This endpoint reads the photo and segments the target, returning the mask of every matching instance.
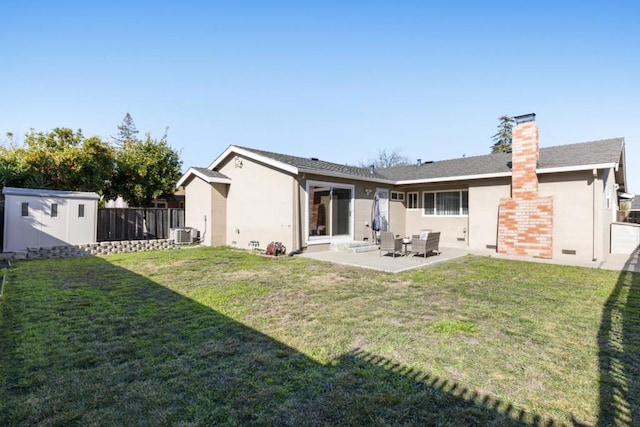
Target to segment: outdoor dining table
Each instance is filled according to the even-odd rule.
[[[408,245],[411,244],[411,238],[408,238],[406,237],[402,239],[402,242],[404,246],[404,256],[408,256]]]

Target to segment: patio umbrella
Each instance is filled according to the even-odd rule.
[[[381,222],[379,202],[379,197],[376,191],[374,198],[372,209],[372,215],[371,226],[373,233],[373,238],[377,243],[378,232],[381,228]]]

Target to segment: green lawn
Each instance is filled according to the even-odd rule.
[[[0,425],[449,425],[640,425],[640,275],[470,256],[397,275],[329,264],[296,257],[274,259],[227,249],[199,248],[80,259],[18,262],[9,270],[0,312]]]

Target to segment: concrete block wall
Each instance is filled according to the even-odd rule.
[[[89,256],[91,255],[96,256],[143,251],[171,249],[177,247],[173,240],[163,239],[145,240],[123,241],[103,242],[70,246],[59,246],[43,248],[39,247],[27,248],[26,259],[40,259],[63,258]]]

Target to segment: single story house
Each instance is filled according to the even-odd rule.
[[[229,245],[244,248],[258,245],[263,248],[271,241],[280,241],[290,250],[312,251],[329,249],[330,243],[371,240],[372,205],[375,193],[380,197],[383,226],[399,236],[409,236],[424,228],[441,232],[441,245],[494,250],[500,253],[545,258],[604,259],[610,251],[610,226],[616,219],[619,192],[626,192],[625,155],[624,138],[617,138],[544,148],[539,148],[538,131],[534,114],[517,117],[513,133],[512,152],[413,164],[388,168],[358,167],[231,145],[206,168],[192,167],[180,179],[176,186],[184,186],[186,202],[185,223],[199,231],[202,243],[209,245]]]
[[[26,252],[28,247],[50,247],[92,243],[96,242],[98,194],[91,192],[80,192],[39,189],[4,187],[2,192],[4,196],[4,225],[3,252]]]

